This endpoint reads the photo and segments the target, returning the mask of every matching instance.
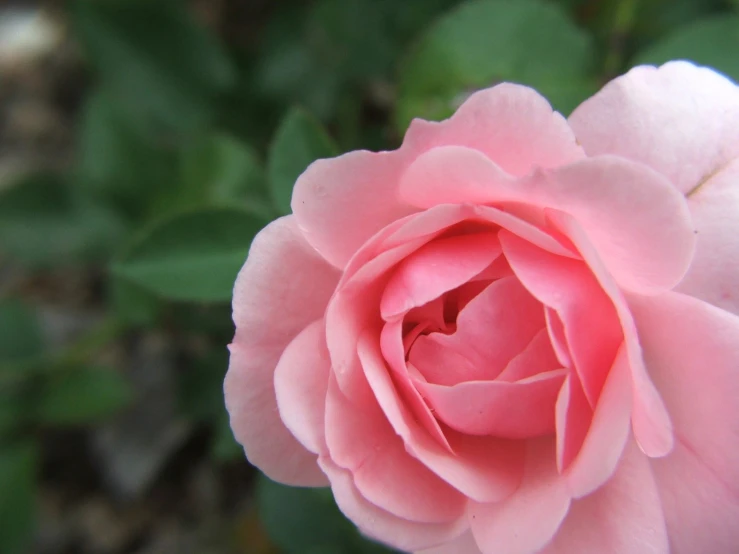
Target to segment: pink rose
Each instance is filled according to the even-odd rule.
[[[438,123],[414,120],[397,152],[356,152],[313,163],[297,181],[292,200],[293,214],[273,222],[258,235],[236,284],[233,305],[236,330],[225,389],[232,426],[250,461],[275,480],[294,485],[331,486],[340,509],[367,535],[404,550],[438,554],[731,554],[739,549],[739,137],[739,88],[722,76],[680,61],[659,67],[639,67],[605,86],[566,120],[530,88],[505,83],[472,95],[451,119]]]

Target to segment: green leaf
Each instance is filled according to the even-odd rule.
[[[100,367],[84,367],[66,370],[56,375],[49,375],[44,382],[36,401],[35,418],[41,422],[53,425],[72,425],[94,423],[115,413],[127,405],[133,399],[133,392],[129,384],[118,372]]]
[[[19,263],[34,267],[47,267],[58,263],[67,264],[73,261],[96,261],[105,258],[113,247],[123,236],[125,230],[121,219],[107,208],[80,194],[59,176],[39,174],[22,179],[0,192],[0,250]]]
[[[133,219],[144,218],[152,209],[152,198],[157,199],[169,193],[170,197],[178,197],[177,158],[170,148],[152,142],[152,137],[142,133],[131,125],[131,121],[121,109],[119,104],[102,90],[96,90],[88,100],[83,113],[78,141],[78,164],[75,176],[77,182],[96,197],[106,201]]]
[[[227,414],[223,411],[223,415],[215,422],[215,436],[211,448],[211,452],[214,459],[221,462],[228,462],[241,460],[245,460],[244,448],[236,441],[232,430],[229,421]]]
[[[260,476],[256,490],[258,511],[266,531],[275,544],[287,554],[303,554],[307,552],[347,552],[372,554],[388,553],[392,551],[361,538],[353,524],[346,519],[336,506],[330,489],[293,488],[273,482],[264,476]]]
[[[0,551],[4,554],[19,554],[26,552],[32,538],[36,523],[35,506],[35,480],[37,468],[37,455],[35,446],[31,443],[22,443],[18,444],[4,444],[0,450],[0,517]]]
[[[178,399],[183,412],[189,417],[197,420],[214,421],[221,417],[224,413],[223,390],[223,381],[229,360],[227,350],[223,348],[216,350],[212,350],[206,355],[184,368],[179,377],[179,389]]]
[[[27,420],[27,404],[23,395],[18,388],[4,383],[0,388],[0,442],[7,436],[13,434]]]
[[[549,99],[556,109],[566,114],[597,88],[591,74],[593,44],[590,36],[576,26],[559,6],[543,0],[474,0],[465,3],[447,14],[428,30],[407,57],[400,71],[399,100],[396,116],[397,127],[403,132],[413,117],[440,119],[449,116],[469,93],[506,80],[532,86]]]
[[[113,272],[118,276],[129,280],[167,299],[189,301],[227,301],[231,298],[233,286],[238,271],[245,261],[252,239],[266,222],[245,209],[214,207],[178,214],[157,223],[139,237],[113,266]]]
[[[709,66],[721,72],[739,83],[739,76],[739,16],[722,15],[702,19],[680,28],[664,37],[635,57],[634,65],[643,64],[661,64],[668,61],[678,59],[686,59],[701,65]]]
[[[183,183],[183,194],[187,200],[196,205],[202,205],[210,202],[239,203],[272,217],[270,202],[267,189],[267,178],[255,152],[251,147],[230,136],[222,134],[212,134],[198,140],[183,152],[181,158],[181,179]]]
[[[146,127],[191,131],[201,126],[211,117],[218,95],[232,85],[235,79],[234,70],[222,47],[212,35],[194,21],[182,2],[174,0],[76,0],[71,11],[76,38],[81,41],[88,59],[97,71],[102,84],[138,123]]]
[[[42,350],[44,343],[41,327],[34,311],[17,299],[0,299],[0,364],[12,363],[39,356]]]
[[[269,152],[268,163],[268,168],[270,183],[270,190],[274,204],[280,213],[284,214],[291,213],[290,203],[295,182],[302,172],[316,159],[332,157],[338,154],[338,149],[326,132],[310,114],[299,108],[294,108],[286,114],[277,131]]]

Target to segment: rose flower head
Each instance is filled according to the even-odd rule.
[[[660,67],[640,66],[609,83],[565,119],[531,88],[506,83],[472,94],[452,117],[440,123],[414,120],[396,152],[357,151],[312,163],[295,184],[291,214],[269,224],[256,238],[234,288],[233,313],[236,329],[224,391],[233,429],[250,462],[276,481],[299,486],[330,486],[340,509],[366,535],[404,551],[432,554],[733,554],[739,545],[739,87],[719,74],[686,62],[672,62]]]

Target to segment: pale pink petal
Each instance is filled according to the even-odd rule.
[[[392,379],[402,399],[416,418],[431,436],[441,445],[450,451],[452,451],[437,421],[410,377],[406,364],[402,333],[403,324],[402,320],[390,323],[386,323],[383,327],[380,339],[381,350],[384,358],[388,365],[393,370]]]
[[[317,454],[325,453],[324,422],[325,404],[331,365],[326,346],[324,322],[321,318],[304,329],[286,348],[275,369],[274,382],[277,404],[282,421],[305,448]]]
[[[673,445],[672,426],[669,415],[660,395],[645,368],[638,336],[631,312],[622,292],[610,275],[580,226],[569,216],[560,212],[548,211],[547,216],[553,224],[564,230],[576,246],[605,292],[612,300],[620,319],[631,373],[633,402],[632,427],[635,438],[641,449],[650,457],[663,456],[670,452]]]
[[[583,386],[583,390],[591,405],[595,405],[617,351],[623,340],[619,318],[613,304],[587,266],[581,261],[556,256],[536,247],[507,231],[503,230],[498,234],[506,256],[514,272],[528,290],[542,303],[556,312],[563,326],[566,349]]]
[[[520,482],[523,452],[521,442],[485,437],[473,437],[459,434],[449,429],[444,431],[454,455],[445,449],[430,437],[417,423],[401,400],[390,378],[389,373],[380,351],[379,340],[369,333],[364,333],[358,344],[358,353],[368,380],[378,402],[394,430],[404,441],[406,450],[445,481],[467,496],[482,501],[495,501],[505,498],[514,491]]]
[[[563,384],[556,402],[555,409],[556,441],[557,466],[560,473],[566,469],[580,450],[587,434],[592,418],[593,411],[582,390],[582,386],[576,373],[571,372]]]
[[[572,503],[569,512],[560,529],[548,547],[544,548],[539,554],[664,554],[678,554],[670,550],[660,500],[648,460],[632,440],[628,442],[615,473],[603,486],[592,494]],[[704,553],[718,554],[718,551],[701,549],[689,551],[693,554]]]
[[[547,332],[553,349],[560,364],[564,367],[573,368],[574,366],[567,342],[564,327],[562,320],[555,310],[545,306],[545,319],[547,327]]]
[[[414,382],[417,388],[441,420],[455,430],[472,435],[492,435],[497,437],[519,439],[539,436],[554,432],[554,405],[566,371],[560,369],[539,374],[514,383],[502,381],[473,381],[463,382],[450,387],[419,381]]]
[[[555,355],[546,330],[542,328],[534,337],[524,350],[512,359],[502,372],[498,375],[497,379],[502,381],[515,382],[542,373],[563,367]]]
[[[333,159],[316,161],[298,178],[293,192],[292,209],[308,241],[331,263],[342,268],[367,240],[388,224],[417,210],[403,203],[397,193],[399,178],[405,168],[421,153],[436,146],[457,144],[477,148],[498,162],[505,171],[517,175],[529,173],[533,167],[552,167],[582,158],[583,154],[564,118],[553,111],[545,99],[531,89],[517,85],[504,84],[473,94],[452,118],[440,123],[417,120],[411,124],[401,148],[397,151],[376,153],[364,151],[352,152]]]
[[[553,441],[546,439],[541,439],[536,441],[529,441],[522,484],[510,498],[496,503],[471,503],[468,515],[473,535],[483,554],[534,554],[549,542],[567,513],[570,503],[570,498],[563,480],[557,471]]]
[[[739,392],[739,317],[696,299],[677,293],[667,293],[653,298],[628,297],[636,321],[648,369],[673,418],[676,442],[675,449],[669,456],[652,462],[663,503],[674,554],[692,554],[696,552],[727,554],[735,552],[739,539],[739,435],[739,411],[736,406]]]
[[[248,258],[237,279],[234,291],[233,310],[236,332],[231,348],[231,359],[224,386],[226,402],[235,436],[244,447],[249,460],[274,480],[290,484],[307,485],[325,485],[325,479],[315,462],[316,457],[305,449],[286,428],[279,416],[274,389],[274,371],[285,348],[310,323],[321,318],[338,280],[338,272],[324,261],[303,239],[292,217],[288,216],[275,221],[262,230],[254,240]]]
[[[351,472],[337,466],[328,458],[320,458],[319,463],[329,478],[336,503],[344,514],[356,525],[361,532],[369,537],[405,551],[421,549],[438,545],[454,539],[463,533],[467,525],[464,517],[452,522],[439,524],[429,523],[420,523],[397,517],[367,501],[360,493],[354,484]]]
[[[312,163],[298,179],[294,188],[291,206],[300,228],[307,240],[324,258],[337,267],[342,268],[361,246],[373,235],[387,225],[417,210],[401,202],[397,193],[399,178],[406,163],[405,158],[400,152],[382,152],[354,151],[332,159],[319,160]]]
[[[739,88],[728,79],[712,70],[681,61],[668,63],[658,68],[647,66],[637,67],[610,82],[598,93],[578,107],[570,117],[569,122],[588,155],[614,154],[647,164],[669,178],[681,192],[687,193],[720,168],[739,155]]]
[[[506,172],[512,175],[525,175],[535,167],[555,167],[582,158],[583,154],[564,118],[553,110],[547,101],[533,89],[516,84],[505,83],[477,92],[470,96],[450,119],[439,123],[414,120],[406,134],[403,147],[420,153],[436,146],[457,145],[477,149],[499,165]]]
[[[622,346],[610,371],[597,405],[594,410],[586,435],[579,450],[564,472],[568,488],[573,497],[580,497],[590,493],[609,479],[615,470],[629,436],[632,401],[629,361],[625,350]]]
[[[513,203],[539,209],[552,208],[571,214],[582,226],[618,283],[627,288],[642,292],[671,288],[683,277],[693,256],[695,239],[686,201],[665,177],[643,165],[613,156],[604,156],[583,160],[545,172],[541,171],[520,180],[502,179],[496,165],[478,151],[461,147],[444,147],[431,150],[421,155],[404,173],[400,186],[400,196],[409,204],[422,208],[448,203],[469,203],[504,207]],[[536,210],[516,210],[519,217],[527,216],[531,223],[538,224]],[[503,225],[518,235],[516,230]]]
[[[739,216],[739,159],[736,159],[703,183],[688,199],[688,203],[697,233],[696,255],[687,274],[675,290],[701,299],[739,315]]]
[[[458,519],[463,514],[466,498],[434,474],[406,451],[402,440],[395,433],[377,404],[360,408],[345,398],[332,378],[330,382],[326,408],[326,437],[331,459],[338,465],[352,473],[354,485],[366,500],[396,516],[417,522],[442,523]]]
[[[494,282],[468,303],[458,316],[456,332],[452,334],[432,333],[419,339],[410,351],[409,359],[429,381],[441,384],[453,384],[464,381],[487,380],[496,378],[514,357],[521,353],[544,326],[543,307],[520,283],[515,277],[506,277]],[[456,368],[447,369],[447,364],[455,353],[469,360],[472,366],[466,366],[464,372]],[[448,373],[443,382],[435,381],[431,376]],[[441,357],[435,361],[428,353],[442,351]],[[450,381],[451,374],[455,376],[455,382]],[[429,348],[431,342],[437,344]],[[449,350],[449,354],[442,353]]]
[[[413,308],[421,306],[462,285],[487,268],[500,254],[500,246],[495,233],[488,232],[437,239],[425,245],[404,260],[399,264],[385,287],[380,306],[382,317],[389,321],[401,316]]]
[[[474,537],[471,532],[467,532],[454,540],[446,543],[440,546],[415,552],[414,554],[482,554],[475,541]]]
[[[450,386],[473,379],[480,379],[480,368],[462,353],[450,348],[434,338],[441,336],[437,333],[418,337],[409,350],[409,361],[423,377],[427,382]]]

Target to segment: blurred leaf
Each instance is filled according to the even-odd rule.
[[[72,425],[96,422],[115,413],[127,405],[133,399],[133,392],[129,384],[118,372],[99,367],[69,369],[54,375],[49,375],[44,381],[39,395],[36,400],[35,416],[41,422],[53,425]]]
[[[338,149],[332,140],[318,122],[310,114],[299,108],[293,108],[286,115],[279,126],[269,152],[268,167],[270,186],[270,190],[274,204],[281,214],[287,214],[291,212],[290,203],[295,182],[302,172],[316,159],[332,157],[338,154]]]
[[[657,40],[676,29],[708,16],[725,11],[725,0],[639,0],[637,6],[634,30],[640,42]]]
[[[6,251],[9,256],[25,265],[46,267],[55,264],[68,264],[74,262],[104,259],[124,234],[124,227],[119,217],[108,209],[74,190],[59,176],[38,174],[22,180],[0,192],[0,250]]]
[[[234,69],[218,41],[192,19],[183,2],[172,0],[76,0],[71,11],[73,26],[87,56],[99,75],[103,85],[138,123],[146,127],[191,131],[199,127],[211,117],[218,95],[232,85],[235,78]]]
[[[16,431],[21,424],[25,422],[27,414],[27,403],[16,387],[9,386],[7,383],[0,386],[0,440]]]
[[[266,183],[266,176],[255,152],[247,145],[230,136],[221,134],[212,134],[200,139],[183,151],[181,158],[181,178],[183,182],[184,196],[194,204],[206,204],[213,201],[229,203],[238,202],[270,217],[273,215]]]
[[[224,348],[209,351],[207,355],[195,361],[181,372],[179,380],[179,399],[182,410],[189,417],[197,420],[214,421],[221,417],[224,411],[223,388],[223,381],[228,364],[228,351]]]
[[[11,363],[40,355],[42,350],[44,341],[40,324],[33,310],[17,299],[0,299],[0,364]]]
[[[399,101],[396,117],[398,128],[403,132],[411,119],[418,116],[430,119],[439,119],[449,116],[463,99],[471,92],[504,81],[510,81],[530,85],[547,97],[557,110],[567,113],[596,89],[591,74],[593,44],[588,34],[574,25],[559,6],[542,0],[474,0],[463,4],[446,15],[427,31],[405,61],[400,72]]]
[[[378,553],[387,553],[392,551],[363,539],[357,531],[354,525],[345,518],[336,505],[330,489],[293,488],[273,482],[264,476],[260,476],[256,490],[258,510],[265,529],[273,541],[288,554],[303,554],[313,552]]]
[[[214,440],[211,447],[212,456],[217,460],[221,462],[225,462],[241,460],[245,460],[245,455],[243,447],[236,441],[230,425],[228,417],[224,410],[222,410],[223,414],[216,422]]]
[[[702,65],[710,66],[739,82],[739,16],[731,16],[723,15],[702,19],[680,28],[655,43],[636,57],[633,65],[644,64],[658,64],[677,59],[686,59]]]
[[[113,278],[107,280],[106,285],[109,305],[115,315],[121,322],[134,325],[149,326],[154,325],[158,320],[162,307],[163,302],[159,297],[139,285],[126,280]]]
[[[245,209],[213,207],[179,214],[158,222],[141,236],[134,243],[112,267],[114,274],[131,281],[165,298],[188,301],[226,301],[231,298],[233,285],[238,271],[245,261],[252,239],[266,222]]]
[[[120,106],[103,91],[97,90],[88,100],[82,118],[78,142],[79,161],[76,176],[81,185],[98,197],[106,200],[127,215],[136,219],[144,217],[151,208],[152,198],[163,196],[168,191],[170,196],[177,196],[177,160],[170,149],[152,143],[151,139],[132,127],[130,119],[120,110]]]
[[[0,450],[0,519],[0,551],[4,554],[18,554],[26,552],[32,538],[35,526],[35,478],[37,467],[37,455],[35,446],[31,443],[21,443],[19,444],[4,444]]]
[[[267,26],[263,48],[257,64],[254,79],[264,95],[280,97],[286,103],[298,103],[306,107],[321,120],[326,121],[335,115],[340,98],[345,91],[357,95],[357,89],[379,80],[389,80],[395,65],[398,52],[404,50],[412,37],[442,10],[454,4],[454,0],[319,0],[302,9],[276,10],[276,16]]]

